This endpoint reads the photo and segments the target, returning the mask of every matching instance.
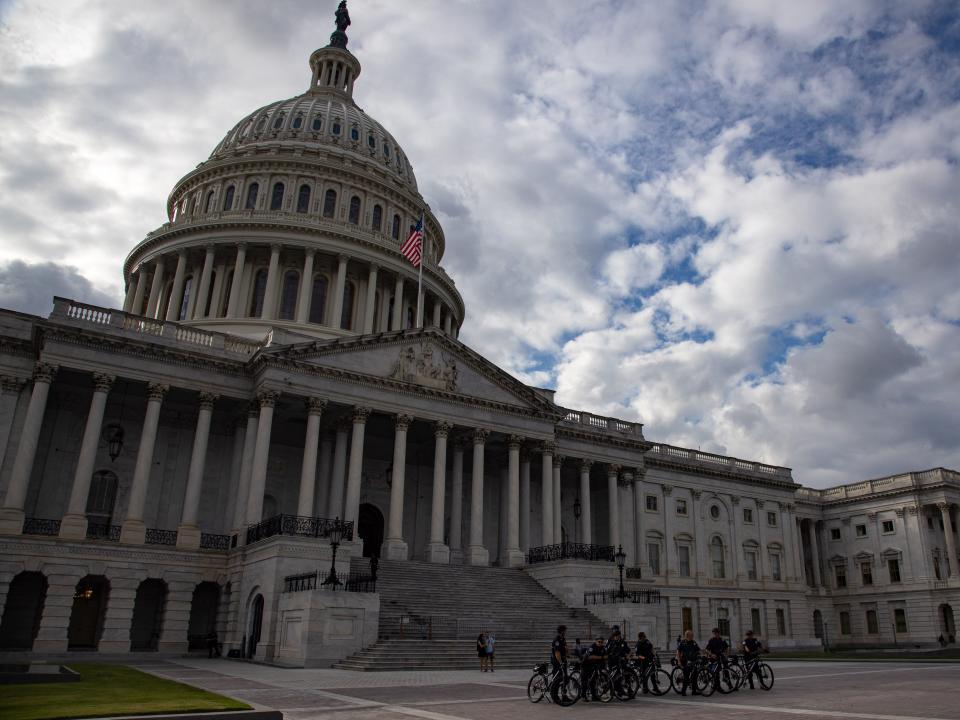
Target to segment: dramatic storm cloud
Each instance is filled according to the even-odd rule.
[[[733,0],[707,3],[607,2],[396,2],[365,0],[351,6],[350,48],[364,64],[355,99],[397,137],[415,166],[422,193],[444,225],[448,250],[444,262],[468,303],[463,340],[527,382],[555,387],[561,404],[645,422],[649,438],[792,466],[799,482],[821,485],[940,465],[960,466],[960,15],[954,2],[814,2]],[[163,222],[165,197],[177,179],[206,157],[228,129],[252,108],[303,92],[309,80],[307,57],[330,33],[335,2],[39,2],[0,3],[0,304],[43,315],[54,293],[97,302],[121,302],[121,260],[143,235]]]

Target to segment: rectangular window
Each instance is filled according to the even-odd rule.
[[[840,528],[830,528],[830,534],[831,540],[836,541],[841,540],[841,532]]]
[[[777,632],[779,636],[785,636],[787,633],[786,627],[785,612],[783,608],[777,608],[775,612],[776,616]]]
[[[750,508],[743,508],[743,522],[749,524],[753,524],[753,510]]]
[[[884,520],[882,523],[882,531],[884,534],[895,533],[895,525],[893,520]]]
[[[846,577],[846,569],[843,565],[839,565],[835,567],[835,576],[836,586],[838,589],[847,588]]]
[[[758,580],[757,553],[749,549],[745,554],[745,558],[747,569],[748,580]]]
[[[864,586],[873,585],[872,570],[872,564],[869,562],[864,562],[859,566],[861,567],[862,583]]]
[[[773,527],[777,526],[777,516],[776,512],[767,512],[767,522],[769,526]]]
[[[690,546],[682,545],[678,547],[678,568],[679,576],[684,577],[690,577]]]
[[[763,630],[761,622],[761,614],[759,608],[751,608],[751,628],[755,634],[762,637],[763,633]]]
[[[850,617],[849,612],[845,611],[841,611],[839,614],[840,626],[840,633],[843,635],[851,635],[850,622]]]
[[[722,637],[730,637],[730,628],[729,611],[725,608],[719,608],[717,612],[717,626]]]
[[[905,609],[901,608],[896,608],[894,611],[894,616],[896,631],[899,633],[904,633],[908,632],[907,622],[906,618]]]
[[[867,634],[878,634],[879,631],[878,626],[877,610],[866,610],[866,616]]]
[[[901,581],[899,563],[899,559],[889,559],[887,564],[889,573],[890,583],[900,583]]]
[[[866,537],[867,535],[867,530],[866,525],[862,524],[857,524],[855,527],[856,536],[859,538]]]
[[[942,577],[940,564],[940,560],[938,555],[933,555],[933,564],[935,575],[936,580],[942,580]]]
[[[779,581],[782,579],[781,572],[781,558],[779,553],[770,553],[771,571],[771,576],[774,581]]]
[[[646,511],[656,512],[658,509],[658,496],[654,495],[646,495],[645,502],[646,500]]]
[[[687,514],[687,503],[685,499],[678,499],[676,502],[676,514],[686,516]]]
[[[656,575],[660,575],[660,548],[659,543],[654,542],[647,544],[648,562],[651,574]]]
[[[692,608],[688,607],[682,607],[682,629],[685,633],[688,630],[693,630],[693,615]]]

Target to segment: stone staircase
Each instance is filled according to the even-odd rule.
[[[381,600],[379,640],[375,645],[338,663],[334,667],[353,670],[440,669],[478,669],[475,641],[481,630],[489,630],[497,637],[496,664],[498,668],[529,667],[549,659],[549,647],[558,624],[568,625],[568,640],[609,634],[609,626],[585,610],[567,607],[523,571],[518,569],[433,564],[424,562],[382,560],[379,566],[377,588]],[[355,561],[355,571],[368,571],[367,560]]]

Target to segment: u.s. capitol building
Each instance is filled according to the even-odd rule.
[[[474,636],[484,624],[499,629],[502,645],[529,639],[564,617],[586,629],[620,620],[651,633],[662,647],[687,627],[703,638],[714,625],[736,638],[751,627],[773,646],[934,646],[955,636],[953,609],[960,605],[957,532],[960,474],[940,467],[821,490],[805,489],[786,468],[649,441],[640,424],[557,405],[551,391],[525,385],[457,340],[467,310],[455,284],[442,267],[447,237],[419,190],[409,158],[386,129],[353,102],[361,64],[347,49],[348,16],[342,3],[330,44],[309,55],[309,83],[304,94],[256,109],[231,128],[209,157],[175,184],[167,201],[168,221],[137,245],[122,264],[127,293],[121,310],[56,297],[47,319],[0,309],[0,606],[0,652],[45,655],[92,649],[104,654],[205,650],[214,634],[226,653],[293,665],[331,663],[387,639],[427,633],[436,641]],[[422,285],[401,247],[419,217],[424,217]],[[518,593],[477,610],[475,583]],[[340,540],[331,584],[332,541]]]

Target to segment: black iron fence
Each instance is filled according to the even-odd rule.
[[[287,535],[307,537],[328,537],[334,528],[341,527],[343,532],[342,537],[343,541],[353,540],[354,523],[336,519],[280,514],[262,521],[258,524],[249,526],[246,531],[246,544],[250,544],[275,535]]]
[[[613,561],[616,549],[613,545],[598,545],[567,542],[553,545],[534,547],[530,548],[527,555],[527,564],[531,564],[569,559],[576,559],[592,561]]]
[[[145,544],[154,545],[174,546],[177,542],[178,532],[175,530],[171,530],[148,528],[145,534]]]
[[[60,528],[60,520],[37,518],[25,518],[22,530],[23,535],[58,536]]]
[[[288,593],[310,591],[320,589],[324,590],[368,593],[376,591],[376,577],[371,574],[349,573],[336,573],[336,582],[329,582],[329,572],[316,571],[315,572],[288,576],[284,578],[284,585],[283,592]]]
[[[217,550],[228,550],[232,547],[230,535],[221,534],[201,533],[200,544],[200,549]]]
[[[87,527],[86,538],[96,540],[105,540],[113,542],[119,542],[121,531],[121,526],[104,523],[97,523],[89,522]]]
[[[661,596],[659,590],[626,590],[622,592],[617,589],[610,590],[588,591],[584,593],[584,605],[629,603],[640,604],[660,604]]]
[[[625,569],[625,574],[627,579],[642,579],[642,573],[640,567],[629,567]]]

